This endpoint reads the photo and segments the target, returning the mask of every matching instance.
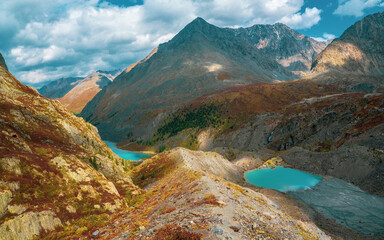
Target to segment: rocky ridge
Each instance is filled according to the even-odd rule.
[[[274,58],[279,64],[292,71],[309,71],[313,60],[326,46],[326,43],[318,42],[311,38],[299,33],[280,23],[277,23],[272,25],[256,25],[246,28],[234,29],[236,35],[245,40],[256,47],[265,54]]]
[[[132,199],[133,211],[123,211],[118,214],[114,214],[113,220],[106,226],[100,229],[98,236],[104,239],[119,239],[123,238],[142,239],[176,239],[181,237],[185,239],[266,239],[270,238],[287,239],[331,239],[330,235],[319,229],[313,222],[313,214],[291,205],[298,214],[294,216],[290,215],[275,202],[256,190],[241,186],[225,179],[230,179],[239,168],[215,152],[197,152],[177,147],[168,153],[163,153],[146,160],[139,166],[134,168],[130,173],[134,182],[145,190],[144,195],[138,199]],[[204,164],[214,162],[221,166],[227,166],[221,169],[211,168],[206,168]]]

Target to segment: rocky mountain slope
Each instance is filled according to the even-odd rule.
[[[313,77],[324,82],[338,82],[346,88],[353,91],[359,91],[363,90],[368,91],[383,87],[384,65],[384,50],[383,46],[384,38],[384,13],[379,12],[368,16],[357,22],[346,30],[340,38],[336,39],[317,57],[315,59],[312,65],[312,74],[308,77]],[[344,79],[344,83],[339,80]]]
[[[113,81],[113,80],[121,71],[114,71],[110,72],[104,71],[95,71],[85,78],[77,82],[75,86],[62,97],[59,100],[67,109],[75,113],[80,113],[87,103],[92,100],[95,95],[103,88]]]
[[[299,33],[280,23],[277,23],[272,25],[255,25],[251,27],[245,28],[234,29],[236,35],[245,40],[257,48],[266,55],[270,56],[283,66],[292,71],[306,71],[310,70],[313,59],[326,47],[326,43],[318,42],[311,38]]]
[[[120,142],[130,136],[148,138],[158,124],[168,113],[181,104],[213,91],[236,85],[245,85],[254,83],[273,82],[277,80],[287,81],[298,77],[285,67],[291,64],[295,65],[297,61],[304,61],[301,65],[307,65],[310,59],[321,47],[315,44],[314,41],[295,32],[282,25],[268,26],[271,36],[266,40],[264,35],[259,35],[258,26],[247,29],[239,29],[219,28],[209,24],[200,18],[198,18],[189,24],[169,42],[162,44],[147,58],[119,76],[115,81],[93,99],[84,109],[81,114],[86,120],[96,125],[104,138]],[[284,54],[277,54],[279,49],[284,48],[284,44],[291,46]],[[259,45],[265,41],[264,48]],[[280,61],[284,66],[280,65],[276,60]]]
[[[79,81],[84,78],[82,77],[71,77],[67,78],[61,78],[57,80],[50,82],[39,89],[38,90],[40,94],[48,98],[55,99],[57,99],[62,97],[66,94],[79,83]]]
[[[70,113],[56,100],[50,100],[42,96],[34,89],[23,85],[8,72],[5,67],[0,66],[0,203],[0,239],[31,239],[39,235],[45,235],[54,230],[63,229],[74,235],[79,234],[83,231],[108,219],[108,214],[126,205],[125,194],[129,193],[133,195],[140,193],[127,174],[129,165],[111,151],[101,140],[95,127]],[[81,223],[81,230],[74,226]],[[94,221],[85,220],[92,216]]]

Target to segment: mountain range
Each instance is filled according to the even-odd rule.
[[[62,97],[78,84],[81,79],[83,79],[83,77],[71,77],[67,78],[61,78],[50,82],[38,89],[39,93],[44,96],[48,98],[55,99],[57,99]]]
[[[116,76],[120,73],[120,69],[115,71],[97,71],[92,73],[88,76],[77,83],[75,87],[74,87],[58,100],[71,111],[75,113],[80,113],[87,103],[92,100],[95,95],[103,88],[112,82]]]
[[[358,219],[353,215],[341,214],[345,222],[326,218],[315,209],[288,194],[251,185],[244,178],[244,171],[282,166],[322,176],[323,183],[332,178],[342,179],[350,186],[376,198],[384,197],[384,85],[384,34],[384,13],[377,13],[368,16],[352,25],[339,37],[327,45],[305,36],[280,23],[235,29],[215,27],[201,18],[195,19],[169,41],[158,46],[148,56],[123,70],[114,72],[97,71],[84,78],[71,78],[56,80],[38,91],[19,82],[8,70],[0,53],[0,239],[286,239],[382,239],[382,228],[367,235],[346,223],[351,219],[363,225],[374,213],[362,206],[367,219]],[[118,142],[117,147],[130,150],[147,150],[157,154],[135,162],[126,161],[113,153],[101,139]],[[339,188],[331,187],[332,193],[341,192]],[[80,118],[74,115],[81,111]]]
[[[168,42],[161,45],[143,61],[137,64],[129,71],[124,72],[116,78],[114,82],[101,91],[82,111],[81,116],[97,126],[102,137],[115,141],[126,140],[128,135],[148,139],[161,122],[171,112],[182,104],[205,94],[232,86],[293,80],[298,77],[296,70],[305,70],[312,58],[326,45],[317,42],[296,32],[281,24],[262,26],[258,25],[245,29],[219,28],[208,23],[201,18],[197,18],[189,24]]]
[[[97,126],[103,138],[121,142],[120,146],[130,149],[156,149],[163,145],[171,148],[179,146],[202,150],[221,149],[222,154],[229,156],[229,148],[251,151],[267,149],[285,154],[284,159],[299,169],[334,176],[352,182],[368,192],[384,194],[379,186],[384,183],[381,166],[376,155],[382,141],[381,130],[384,119],[381,113],[383,81],[382,67],[383,47],[380,43],[383,35],[383,12],[366,17],[352,26],[320,52],[321,48],[325,46],[295,32],[282,24],[262,26],[258,25],[245,29],[222,29],[211,25],[199,18],[188,25],[170,41],[162,45],[148,57],[117,77],[115,81],[102,90],[82,111],[81,116]],[[260,72],[247,79],[242,75],[250,70],[234,71],[232,61],[245,62],[241,45],[254,55],[248,60],[263,68],[250,67],[249,62],[242,66]],[[310,55],[313,60],[311,71],[301,72],[305,77],[300,80],[289,79],[300,69],[287,70],[295,66],[309,66]],[[308,150],[318,152],[313,159],[318,168],[309,168],[303,159],[297,155],[307,156]],[[216,53],[214,70],[203,65]],[[339,160],[353,151],[354,164]],[[226,66],[217,54],[232,55]],[[267,70],[281,80],[276,83],[268,74],[262,75]],[[332,156],[325,165],[318,164],[327,154]],[[218,76],[225,71],[228,79],[219,80]],[[187,58],[191,63],[187,69],[185,62]],[[229,48],[225,39],[232,39]],[[269,33],[267,38],[259,33]],[[353,171],[356,169],[365,169],[365,171]],[[345,169],[351,168],[347,175]]]
[[[79,77],[67,78],[63,78],[50,82],[39,89],[39,93],[48,98],[57,99],[66,107],[71,111],[75,113],[80,113],[85,106],[101,89],[111,83],[116,76],[121,72],[120,70],[108,71],[103,71],[99,70],[92,73],[85,78]]]

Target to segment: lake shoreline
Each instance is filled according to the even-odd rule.
[[[135,142],[118,142],[116,145],[116,147],[122,150],[129,151],[138,152],[148,154],[153,154],[153,155],[157,153],[154,149],[142,144],[139,144]]]
[[[143,159],[148,158],[154,155],[155,154],[141,151],[132,151],[119,148],[116,143],[105,140],[103,140],[112,151],[120,157],[126,160],[131,161],[137,161]]]
[[[358,187],[348,182],[334,177],[314,175],[309,173],[294,169],[277,166],[272,168],[260,168],[244,172],[244,177],[247,183],[254,185],[268,192],[278,191],[283,194],[291,196],[302,202],[306,205],[312,208],[326,219],[332,219],[336,223],[366,236],[378,237],[383,236],[384,228],[382,224],[384,223],[384,198],[376,195],[365,192]],[[321,180],[316,183],[311,177]]]

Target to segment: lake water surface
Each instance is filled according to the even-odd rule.
[[[322,177],[304,172],[298,170],[287,168],[277,167],[273,169],[268,168],[249,171],[245,173],[245,178],[247,182],[260,187],[274,189],[282,192],[293,191],[303,189],[307,189],[313,187],[321,181]]]
[[[331,177],[325,177],[325,178],[296,170],[287,168],[278,167],[274,169],[258,169],[244,173],[247,182],[260,187],[269,188],[284,192],[302,201],[308,205],[313,207],[326,218],[333,219],[338,223],[364,234],[384,237],[384,198],[376,195],[366,193],[356,186],[345,181]]]
[[[120,149],[116,147],[116,143],[108,141],[104,141],[113,152],[122,158],[128,160],[132,161],[136,161],[141,159],[150,157],[153,155],[144,153],[129,151]]]

